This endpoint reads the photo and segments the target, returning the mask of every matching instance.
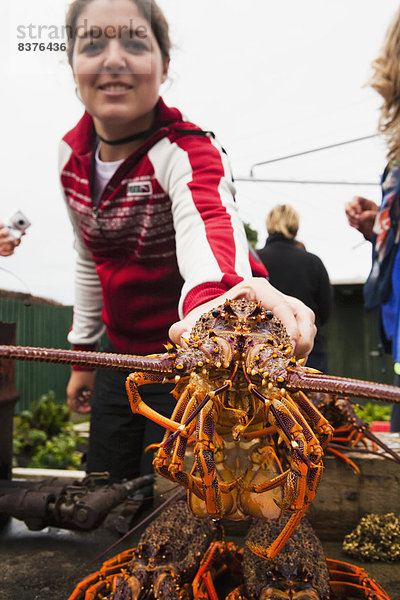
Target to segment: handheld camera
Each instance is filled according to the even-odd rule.
[[[28,229],[31,223],[24,213],[22,211],[18,211],[12,215],[9,220],[9,226],[10,233],[14,238],[19,239],[24,232]]]

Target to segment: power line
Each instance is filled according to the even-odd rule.
[[[260,166],[276,162],[317,152],[337,147],[370,139],[377,137],[378,133],[369,135],[329,145],[292,154],[252,164],[250,171],[250,177],[252,177],[254,168]]]
[[[308,180],[279,179],[266,178],[244,177],[235,177],[235,181],[252,182],[280,183],[299,184],[326,185],[330,185],[365,186],[378,186],[381,184],[378,182],[362,182],[340,181]]]

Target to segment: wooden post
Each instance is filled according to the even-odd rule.
[[[15,360],[0,359],[0,479],[11,479],[12,473],[12,450],[13,428],[14,407],[19,398],[15,386]],[[16,323],[5,323],[0,321],[0,344],[10,344],[14,345],[16,342]]]

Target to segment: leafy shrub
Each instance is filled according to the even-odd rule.
[[[77,434],[73,431],[69,431],[60,434],[50,439],[46,440],[44,445],[38,446],[35,453],[32,457],[30,466],[34,468],[39,468],[45,465],[48,468],[66,469],[71,468],[78,469],[81,463],[81,453],[76,449],[79,438]]]
[[[391,406],[387,405],[377,404],[371,402],[367,402],[364,406],[355,406],[355,410],[357,415],[365,421],[369,422],[378,421],[390,421],[391,411]]]
[[[258,241],[258,232],[251,227],[248,223],[244,223],[244,227],[247,239],[253,248],[255,249]]]
[[[41,396],[39,400],[31,403],[29,410],[24,410],[15,420],[13,447],[16,465],[37,468],[77,468],[80,464],[81,454],[77,448],[84,440],[75,433],[69,419],[69,411],[66,406],[57,404],[55,395],[52,390]]]

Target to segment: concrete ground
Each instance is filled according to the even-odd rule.
[[[109,518],[105,524],[92,533],[76,533],[54,528],[47,528],[38,532],[29,531],[22,522],[11,520],[0,535],[0,600],[67,600],[78,581],[99,568],[104,560],[136,545],[140,532],[138,531],[104,556],[96,559],[106,548],[118,540],[120,536],[112,526],[113,518]],[[330,541],[323,544],[327,556],[356,564],[362,567],[383,586],[392,600],[400,600],[400,562],[388,564],[376,563],[357,563],[342,553],[340,543]],[[240,544],[241,539],[235,536],[229,538]],[[147,515],[148,511],[137,518],[138,522]]]
[[[47,528],[38,532],[30,531],[23,523],[13,519],[0,533],[0,600],[67,600],[78,582],[99,568],[106,559],[136,545],[143,527],[103,556],[98,556],[121,538],[115,527],[119,512],[117,508],[96,531],[88,533],[77,533],[54,528]],[[365,569],[387,592],[391,600],[400,600],[400,561],[391,563],[363,563],[349,557],[341,551],[341,541],[346,533],[350,533],[363,514],[370,512],[389,512],[400,513],[399,487],[400,483],[400,473],[398,464],[369,454],[349,455],[358,465],[362,475],[357,476],[341,461],[329,457],[325,459],[326,468],[316,499],[307,512],[315,529],[322,540],[326,556],[355,564]],[[227,537],[238,544],[243,545],[244,522],[226,526]],[[158,504],[167,497],[170,483],[160,477],[155,478],[155,493]],[[400,453],[400,434],[386,434],[383,440]],[[140,523],[149,513],[149,508],[136,515],[134,524]]]

